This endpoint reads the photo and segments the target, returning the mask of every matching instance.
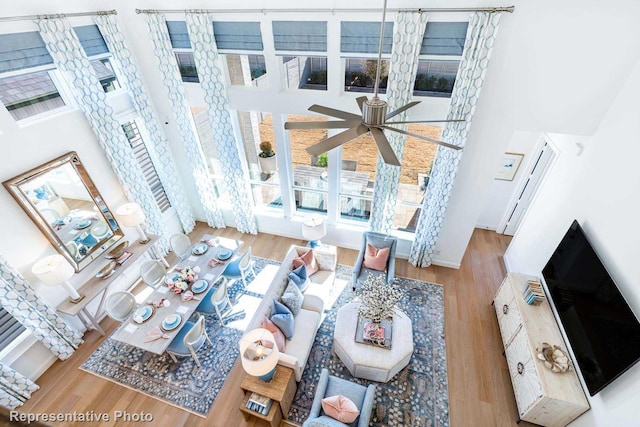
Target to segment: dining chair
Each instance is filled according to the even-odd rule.
[[[140,268],[140,274],[143,282],[149,286],[154,289],[158,288],[163,282],[166,274],[167,273],[164,266],[161,261],[157,260],[150,260],[143,263]]]
[[[212,345],[212,343],[206,331],[205,324],[205,318],[201,314],[195,323],[187,321],[169,345],[166,350],[174,362],[177,362],[176,356],[192,356],[197,365],[199,369],[201,365],[196,353],[207,342]]]
[[[255,278],[255,272],[253,268],[253,264],[251,254],[251,248],[249,247],[242,255],[233,261],[229,262],[222,274],[222,276],[233,281],[241,280],[244,286],[246,289],[247,283],[246,279],[250,271]]]
[[[211,314],[215,313],[223,326],[226,325],[226,320],[232,316],[244,313],[244,308],[237,311],[233,311],[233,304],[232,304],[228,294],[228,281],[226,278],[222,277],[217,286],[214,285],[202,299],[195,311],[206,314]]]
[[[117,321],[124,322],[135,309],[137,305],[135,297],[132,293],[125,291],[116,291],[108,296],[105,302],[105,309],[108,316]]]
[[[189,238],[186,234],[181,233],[177,233],[172,235],[169,240],[170,247],[176,256],[181,260],[183,260],[188,257],[191,253],[191,242]]]

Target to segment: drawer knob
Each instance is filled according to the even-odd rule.
[[[504,304],[502,310],[504,315],[508,314],[509,310],[509,306],[506,304]]]
[[[517,366],[517,370],[518,374],[523,375],[524,371],[524,365],[520,362],[518,362]]]

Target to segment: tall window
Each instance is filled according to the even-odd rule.
[[[365,134],[343,145],[340,175],[340,218],[345,219],[368,222],[370,218],[373,195],[378,152],[375,142],[370,134]]]
[[[171,206],[162,184],[155,168],[153,164],[135,121],[132,121],[121,125],[133,149],[134,155],[144,174],[145,178],[151,189],[155,199],[161,211],[164,212]]]

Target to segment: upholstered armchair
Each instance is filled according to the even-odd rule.
[[[369,425],[372,410],[375,397],[376,386],[371,384],[367,387],[336,377],[330,376],[327,369],[323,369],[318,383],[314,399],[309,416],[303,424],[303,427],[342,427],[347,425],[325,414],[322,408],[322,399],[331,396],[341,395],[349,399],[356,405],[360,412],[358,417],[353,423],[347,424],[350,426],[365,427]]]
[[[363,236],[363,240],[359,255],[353,268],[352,279],[352,286],[354,290],[360,287],[369,274],[378,275],[384,275],[387,283],[392,283],[395,277],[395,257],[397,242],[397,237],[374,232],[365,232]],[[362,266],[365,259],[365,254],[367,250],[367,243],[378,250],[386,248],[389,248],[388,257],[382,271]]]

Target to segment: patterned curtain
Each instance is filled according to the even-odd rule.
[[[443,131],[442,140],[463,147],[469,131],[498,30],[501,14],[495,13],[478,12],[471,15],[462,59],[451,98],[451,105],[447,120],[460,118],[466,120],[462,122],[447,123]],[[437,151],[410,254],[409,260],[414,266],[429,267],[434,254],[460,160],[463,150],[454,150],[439,146]]]
[[[410,102],[418,66],[418,57],[427,21],[427,16],[418,12],[398,12],[395,19],[392,52],[387,88],[387,94],[388,112],[392,112]],[[401,167],[385,164],[379,154],[376,171],[374,196],[371,213],[371,230],[383,233],[388,233],[393,224],[400,179]],[[406,136],[395,132],[387,131],[386,135],[399,160],[402,161]],[[406,121],[406,111],[394,117],[393,121]],[[400,129],[406,130],[407,125],[395,125]]]
[[[13,410],[22,405],[31,397],[31,393],[39,389],[39,386],[28,378],[8,367],[0,363],[0,405],[11,410]]]
[[[222,66],[214,37],[212,19],[208,13],[186,13],[187,26],[194,53],[194,59],[201,86],[204,92],[216,145],[220,158],[220,163],[227,191],[230,197],[237,229],[242,232],[257,234],[257,227],[253,210],[253,205],[249,182],[249,176],[242,160],[234,134],[230,116]]]
[[[211,227],[224,228],[225,223],[219,208],[212,177],[209,172],[205,158],[198,141],[191,111],[188,102],[176,59],[173,53],[164,14],[146,14],[150,37],[154,46],[154,52],[158,61],[160,70],[164,76],[164,82],[184,147],[192,172],[193,179],[208,223]]]
[[[171,204],[176,210],[184,231],[188,233],[193,230],[195,223],[190,207],[184,193],[184,189],[176,171],[174,159],[169,149],[169,145],[144,89],[136,67],[132,60],[130,52],[125,43],[124,37],[117,24],[115,14],[95,16],[94,20],[98,26],[109,49],[119,66],[118,81],[128,90],[139,116],[143,119],[145,127],[152,139],[145,141],[146,147]]]
[[[0,254],[0,305],[27,329],[51,351],[60,359],[64,360],[71,356],[83,341],[80,333],[68,325],[31,287],[21,273],[8,264],[4,257]]]
[[[115,118],[113,110],[106,101],[106,96],[98,79],[92,71],[92,67],[75,33],[66,18],[58,15],[36,20],[43,40],[57,67],[62,73],[69,87],[74,93],[76,101],[90,123],[106,156],[110,163],[129,199],[140,204],[147,216],[148,231],[163,237],[157,245],[163,251],[167,251],[169,232],[165,226],[157,203],[131,148],[130,144],[121,126]]]

